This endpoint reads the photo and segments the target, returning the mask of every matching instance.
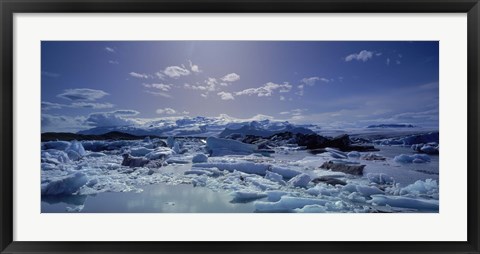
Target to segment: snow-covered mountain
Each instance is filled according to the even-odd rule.
[[[269,136],[282,132],[289,131],[295,133],[301,133],[306,134],[315,133],[307,127],[317,127],[315,126],[304,126],[294,125],[286,121],[278,121],[267,119],[252,120],[250,119],[238,119],[230,117],[227,115],[221,115],[217,117],[204,117],[200,116],[194,117],[186,117],[178,119],[169,118],[146,121],[145,123],[125,126],[105,126],[92,128],[87,130],[79,131],[78,134],[91,135],[101,135],[109,132],[116,131],[139,136],[151,135],[160,136],[200,136],[205,137],[217,135],[226,136],[233,133],[240,133],[246,135]]]

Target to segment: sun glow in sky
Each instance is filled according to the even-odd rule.
[[[438,127],[439,77],[439,51],[438,42],[385,42],[267,41],[110,41],[95,42],[45,41],[41,43],[42,57],[42,131],[75,131],[101,126],[126,125],[128,119],[141,119],[145,120],[166,117],[218,116],[224,114],[237,118],[250,118],[257,115],[298,123],[308,123],[336,127],[362,127],[373,124],[388,123],[408,123],[428,127]]]

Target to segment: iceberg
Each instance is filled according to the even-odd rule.
[[[333,158],[340,159],[347,159],[348,157],[349,156],[345,153],[332,148],[328,148],[328,147],[324,149],[328,152],[329,152],[329,153]]]
[[[279,201],[275,202],[268,202],[258,201],[254,203],[255,208],[257,212],[293,212],[297,208],[302,208],[307,205],[319,205],[324,206],[327,202],[326,200],[309,198],[296,197],[286,196],[282,196]]]
[[[386,175],[387,174],[381,173],[368,173],[367,176],[368,180],[372,183],[381,184],[393,184],[394,182],[394,178]]]
[[[284,180],[283,179],[282,175],[269,171],[267,171],[265,177],[265,178],[274,182],[280,183],[280,184],[284,185],[286,184]]]
[[[384,192],[378,188],[374,186],[370,186],[358,185],[356,187],[357,192],[363,196],[368,197],[377,194],[384,194]]]
[[[84,172],[77,172],[77,173],[46,183],[41,185],[41,195],[71,195],[78,191],[79,189],[87,183],[88,179]]]
[[[394,161],[398,163],[425,163],[430,162],[430,158],[428,155],[424,154],[418,154],[410,155],[402,154],[394,157]]]
[[[404,195],[406,195],[416,197],[422,195],[426,195],[431,196],[437,199],[438,199],[439,187],[439,186],[436,180],[428,179],[424,180],[426,181],[418,180],[416,182],[405,187],[400,189],[399,194],[403,196]]]
[[[429,212],[438,212],[439,204],[438,200],[422,199],[399,196],[372,195],[372,200],[368,201],[374,205],[383,206],[388,205],[392,207],[405,208],[414,209],[418,211]]]
[[[301,172],[293,169],[284,167],[276,166],[272,165],[269,170],[272,172],[280,175],[287,179],[289,179],[301,174]]]
[[[233,197],[234,198],[230,201],[233,203],[243,203],[250,202],[254,200],[260,199],[268,196],[267,195],[267,194],[262,192],[258,192],[248,191],[249,192],[243,191],[236,191],[231,194]]]
[[[133,156],[144,156],[154,151],[153,149],[149,149],[144,147],[133,147],[131,148],[130,149],[130,154]]]
[[[46,150],[51,149],[60,150],[64,151],[65,150],[70,146],[70,142],[66,141],[48,141],[50,142],[45,142],[41,145],[43,146],[42,150]]]
[[[197,163],[192,165],[192,169],[193,167],[208,168],[216,168],[220,170],[226,170],[232,172],[236,170],[242,172],[250,174],[255,174],[264,176],[266,173],[266,171],[270,168],[270,164],[265,164],[249,162],[238,162],[228,163],[218,162],[216,163]]]
[[[207,140],[207,149],[211,156],[237,155],[248,155],[257,152],[258,148],[256,145],[243,143],[239,141],[235,140],[212,137],[208,137]]]
[[[299,174],[288,181],[289,184],[295,187],[299,187],[306,188],[307,186],[310,182],[312,180],[310,176],[306,174]]]
[[[66,163],[70,161],[69,156],[63,151],[51,149],[44,151],[41,152],[42,163],[43,162],[47,162],[56,164],[65,163]]]
[[[208,161],[208,157],[204,154],[196,154],[192,159],[192,163],[203,163]]]

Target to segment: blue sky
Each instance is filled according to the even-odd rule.
[[[371,124],[386,123],[410,123],[421,126],[438,127],[438,101],[439,59],[438,42],[372,42],[270,41],[109,41],[95,42],[45,41],[41,43],[42,131],[72,131],[100,126],[125,125],[136,121],[169,117],[207,116],[214,117],[224,113],[235,118],[248,119],[260,115],[266,118],[285,120],[296,123],[310,123],[333,127],[363,127]]]

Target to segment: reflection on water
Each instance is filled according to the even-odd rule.
[[[73,196],[63,198],[59,197],[52,201],[52,198],[42,197],[42,213],[66,212],[67,207],[77,206],[82,205],[81,199],[83,197],[84,207],[81,212],[88,213],[192,213],[250,213],[254,211],[253,203],[241,204],[236,204],[228,202],[233,198],[225,192],[215,192],[209,189],[202,187],[193,187],[192,185],[182,184],[178,185],[156,184],[142,187],[144,191],[140,193],[127,192],[121,193],[111,192],[88,196]]]

